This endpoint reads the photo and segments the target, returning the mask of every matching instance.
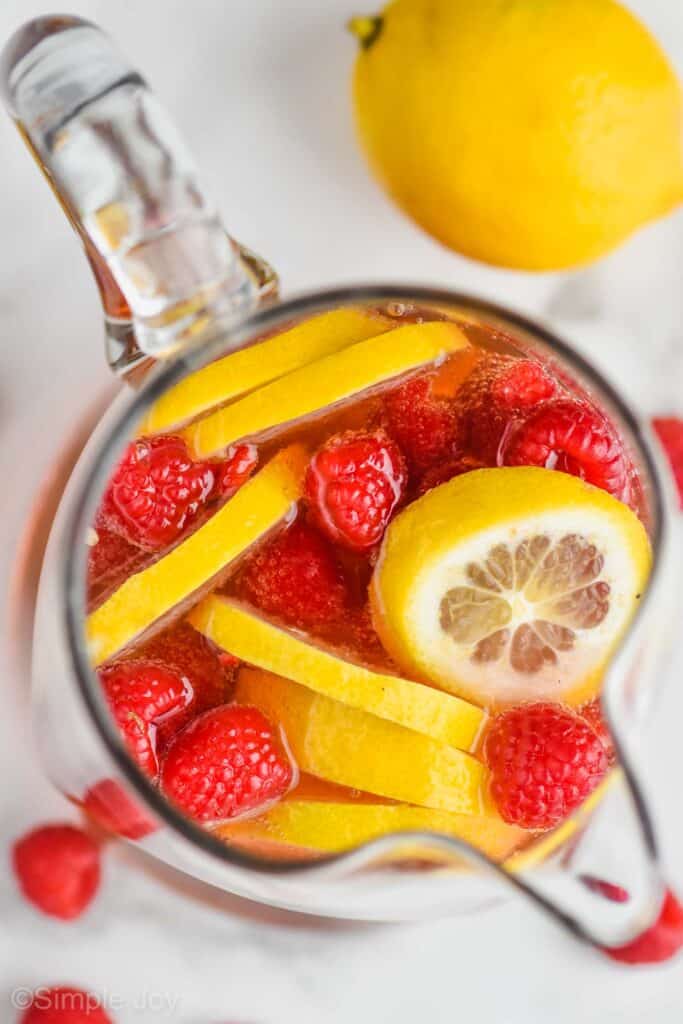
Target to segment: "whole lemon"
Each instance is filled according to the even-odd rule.
[[[593,260],[616,245],[638,227],[672,209],[683,197],[682,103],[679,82],[663,52],[642,24],[615,0],[394,0],[378,18],[354,18],[350,25],[362,42],[355,70],[355,102],[360,135],[376,172],[398,204],[427,231],[451,248],[476,259],[503,266],[537,270],[563,268]]]

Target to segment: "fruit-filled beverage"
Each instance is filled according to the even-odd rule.
[[[646,508],[637,470],[615,425],[586,390],[546,356],[493,327],[402,304],[341,308],[296,322],[202,368],[172,387],[148,411],[107,484],[89,537],[87,650],[130,758],[175,808],[226,842],[258,856],[314,859],[389,833],[427,831],[462,838],[501,863],[559,826],[605,781],[614,756],[599,702],[602,677],[646,586],[650,563]],[[84,801],[91,812],[131,836],[145,833],[145,820],[116,822],[115,802],[93,788]]]

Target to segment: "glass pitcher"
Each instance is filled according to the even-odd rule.
[[[162,861],[224,890],[277,907],[346,919],[406,920],[471,911],[507,894],[522,893],[580,939],[609,950],[629,943],[658,919],[666,890],[655,833],[637,771],[638,737],[656,689],[657,667],[672,637],[677,565],[668,479],[646,429],[605,379],[566,344],[545,329],[505,309],[467,295],[412,286],[367,285],[312,293],[277,302],[277,276],[265,263],[230,238],[198,181],[195,168],[168,118],[144,82],[97,27],[73,17],[39,17],[19,30],[5,47],[2,70],[7,107],[83,244],[101,294],[108,364],[126,385],[90,437],[65,488],[45,556],[36,611],[33,682],[36,733],[49,776],[69,798]],[[538,352],[590,393],[617,423],[639,472],[654,556],[652,572],[637,614],[605,675],[602,698],[616,753],[616,764],[598,791],[561,826],[498,863],[461,839],[422,830],[384,835],[343,852],[304,861],[265,856],[224,843],[174,809],[134,764],[116,730],[90,664],[83,627],[86,616],[85,567],[91,525],[103,488],[126,443],[161,400],[197,370],[322,313],[347,309],[400,318],[416,309],[425,319],[448,319],[510,335],[521,352]],[[306,362],[301,352],[294,352],[291,367]]]

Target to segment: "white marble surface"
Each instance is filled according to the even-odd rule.
[[[213,2],[72,0],[71,9],[106,25],[144,69],[188,136],[231,230],[280,268],[285,289],[367,278],[423,281],[472,290],[546,319],[591,354],[643,412],[683,410],[683,289],[683,214],[651,227],[594,269],[575,274],[533,276],[486,269],[445,252],[400,217],[369,179],[352,137],[347,81],[355,47],[341,27],[355,5],[349,0],[234,0],[229,4]],[[679,1023],[683,1010],[683,961],[656,971],[622,973],[574,944],[520,902],[472,917],[416,927],[336,928],[283,918],[266,924],[255,911],[150,869],[122,847],[108,856],[106,883],[95,910],[71,928],[41,918],[18,898],[5,866],[0,869],[0,1020],[15,1020],[6,1000],[14,987],[65,980],[106,991],[118,1000],[117,1021],[316,1023],[412,1024],[418,1017],[436,1022],[466,1019],[501,1024],[590,1021]],[[0,119],[0,444],[1,516],[0,577],[8,579],[18,539],[38,486],[84,402],[106,384],[96,297],[78,246],[8,122]],[[31,746],[25,689],[10,656],[7,629],[0,654],[0,857],[6,858],[11,837],[40,819],[70,816],[69,809],[44,781]],[[680,722],[683,715],[683,650],[646,739],[648,775],[673,880],[683,891],[683,814],[680,797]],[[660,38],[683,73],[683,9],[677,0],[631,0]],[[4,0],[0,8],[0,37],[5,38],[25,17],[51,9],[47,3]]]

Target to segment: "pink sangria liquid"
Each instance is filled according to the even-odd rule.
[[[90,537],[87,636],[94,666],[130,756],[174,806],[227,842],[262,856],[309,858],[343,850],[389,832],[428,830],[462,838],[502,862],[563,822],[605,779],[613,754],[598,702],[602,675],[646,584],[650,558],[637,473],[612,422],[564,373],[498,330],[397,304],[380,309],[340,309],[300,322],[205,367],[169,391],[151,410],[108,485]]]

